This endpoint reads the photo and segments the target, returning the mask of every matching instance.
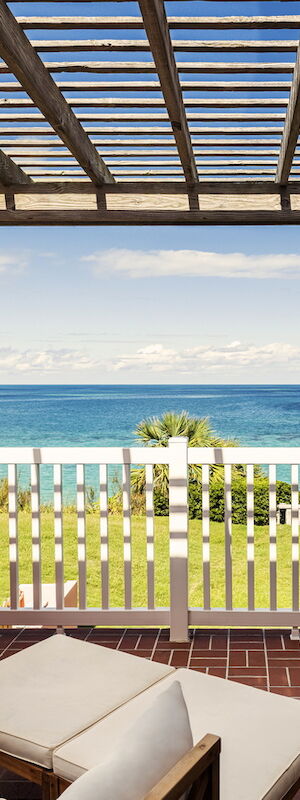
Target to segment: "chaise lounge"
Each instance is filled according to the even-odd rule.
[[[114,772],[118,773],[118,761],[126,744],[139,729],[140,721],[151,717],[152,709],[158,714],[169,696],[174,704],[174,691],[180,692],[187,710],[191,734],[190,747],[185,746],[175,765],[167,751],[165,761],[167,776],[154,774],[153,784],[140,797],[149,796],[149,800],[180,797],[188,785],[195,784],[190,797],[229,800],[284,800],[292,799],[300,787],[300,711],[298,701],[185,669],[174,668],[65,636],[55,635],[0,662],[0,765],[43,785],[43,800],[53,800],[66,790],[66,800],[73,800],[78,778],[78,797],[92,797],[81,785],[83,775],[94,775],[94,770],[114,757]],[[152,745],[149,736],[144,755],[137,758],[139,773],[145,773]],[[174,725],[178,703],[175,697],[174,714],[164,714],[171,726],[169,740],[176,739]],[[154,740],[160,735],[165,737],[159,744],[159,753],[166,739],[166,730],[162,719],[156,724]],[[222,749],[220,764],[220,795],[218,788],[218,763],[221,739]],[[67,787],[74,784],[73,793]],[[139,748],[142,736],[137,739]]]

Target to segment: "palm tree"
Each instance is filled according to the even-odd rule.
[[[153,447],[167,447],[169,438],[177,436],[183,436],[187,438],[190,447],[214,447],[237,446],[238,441],[222,439],[213,429],[208,418],[201,418],[189,415],[185,410],[179,413],[167,412],[160,417],[151,417],[140,422],[137,427],[135,434],[142,445]],[[159,489],[164,495],[168,490],[168,465],[155,465],[154,470],[154,487]],[[132,487],[134,492],[141,493],[145,490],[145,469],[143,467],[132,470]],[[189,477],[191,481],[201,484],[201,466],[195,465],[189,465]],[[220,478],[223,473],[222,467],[216,466],[210,469],[215,478]]]

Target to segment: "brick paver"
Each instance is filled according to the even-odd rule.
[[[65,634],[114,649],[118,649],[142,657],[179,667],[184,667],[287,696],[300,699],[300,643],[290,640],[290,632],[286,630],[229,630],[207,629],[191,631],[191,640],[187,643],[177,643],[169,641],[169,631],[165,629],[102,629],[84,628],[67,630]],[[0,660],[9,656],[56,632],[52,630],[26,629],[22,630],[0,630]],[[10,800],[40,800],[40,792],[39,788],[2,770],[0,774],[0,796]],[[300,792],[296,798],[300,800]]]

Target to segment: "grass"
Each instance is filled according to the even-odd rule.
[[[145,521],[144,517],[132,517],[132,564],[133,606],[140,607],[147,605],[146,582],[146,542]],[[110,602],[112,606],[122,606],[124,601],[122,519],[111,515],[109,522],[110,574]],[[155,521],[155,562],[156,606],[169,606],[168,518],[157,517]],[[99,606],[101,594],[99,539],[99,520],[97,514],[88,514],[86,518],[87,528],[87,597],[89,606]],[[232,540],[233,574],[233,607],[243,608],[247,605],[246,525],[233,525]],[[225,606],[224,523],[211,523],[211,590],[212,606],[221,608]],[[255,601],[258,608],[268,608],[269,584],[269,533],[267,525],[255,528]],[[201,521],[191,520],[189,534],[189,606],[202,606],[202,542]],[[277,587],[278,591],[278,607],[291,608],[291,531],[289,526],[279,526],[277,539],[278,557]],[[20,583],[32,583],[31,550],[31,519],[29,511],[21,511],[19,515],[19,547]],[[42,582],[54,582],[54,522],[53,513],[48,511],[41,515],[42,545]],[[75,513],[64,512],[64,554],[65,580],[77,578],[77,523]],[[8,518],[4,512],[0,514],[0,603],[9,596]]]

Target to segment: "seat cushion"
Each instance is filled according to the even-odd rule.
[[[168,675],[172,668],[114,650],[61,635],[54,635],[49,638],[22,651],[0,662],[0,750],[18,757],[46,767],[52,768],[52,752],[56,747],[96,722],[152,684]]]
[[[103,757],[113,751],[114,742],[155,698],[173,682],[179,679],[188,709],[194,744],[207,733],[221,736],[221,800],[279,800],[300,775],[300,705],[298,701],[190,670],[181,669],[120,708],[102,721],[56,751],[53,757],[53,768],[56,774],[71,781],[98,763],[100,751]]]
[[[61,797],[65,800],[105,800],[112,797],[121,800],[142,800],[148,793],[191,748],[193,740],[186,706],[179,681],[175,681],[160,696],[155,698],[153,702],[121,736],[115,740],[114,747],[106,759],[101,759],[101,751],[98,755],[100,763],[92,769],[86,772],[67,789]]]

